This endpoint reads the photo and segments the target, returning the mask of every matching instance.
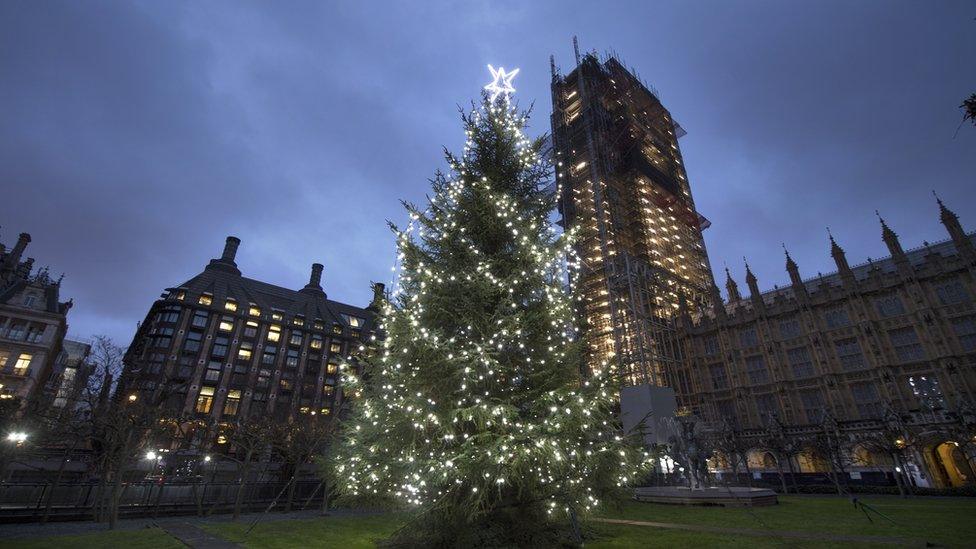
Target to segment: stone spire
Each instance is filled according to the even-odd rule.
[[[795,298],[801,303],[806,304],[809,299],[809,294],[806,285],[803,281],[796,263],[792,258],[783,242],[783,247],[786,259],[786,269],[789,274]]]
[[[805,289],[801,276],[798,269],[798,266],[792,258],[784,243],[782,243],[786,259],[786,269],[790,277],[794,289],[801,288]]]
[[[750,291],[750,297],[756,310],[760,311],[764,310],[765,304],[759,290],[757,279],[751,270],[745,256],[744,259],[746,271],[746,281]]]
[[[730,302],[736,302],[741,300],[741,295],[738,288],[737,284],[731,276],[729,269],[726,266],[725,271],[727,276],[726,285]]]
[[[875,212],[881,224],[882,230],[882,238],[887,246],[892,257],[896,262],[907,260],[907,257],[901,245],[897,234],[888,226],[883,218],[877,210]]]
[[[718,287],[713,280],[709,290],[712,308],[716,319],[723,319],[727,318],[727,313]]]
[[[971,261],[976,261],[976,251],[969,237],[961,225],[958,217],[954,212],[947,208],[939,196],[933,191],[940,209],[940,219],[949,234],[959,253]]]
[[[855,281],[853,273],[848,263],[844,250],[837,244],[828,226],[827,230],[831,246],[831,254],[837,266],[839,274],[845,285],[852,285]]]

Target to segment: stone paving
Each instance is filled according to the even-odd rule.
[[[196,549],[234,549],[242,546],[226,540],[221,537],[211,534],[188,522],[183,521],[177,522],[167,522],[159,525],[161,529],[187,546]]]

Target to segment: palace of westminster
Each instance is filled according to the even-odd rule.
[[[560,183],[559,210],[564,226],[580,226],[582,311],[591,369],[612,368],[624,374],[629,383],[673,387],[681,413],[697,415],[705,425],[731,427],[756,446],[747,459],[755,471],[771,469],[760,443],[773,420],[795,435],[821,432],[829,420],[852,441],[891,428],[893,420],[912,434],[910,469],[919,485],[956,486],[974,483],[976,403],[976,235],[966,233],[956,215],[939,200],[936,205],[949,239],[906,251],[895,232],[881,219],[879,234],[890,256],[851,267],[839,243],[828,239],[837,272],[805,278],[787,251],[784,259],[790,285],[765,292],[746,266],[747,295],[729,275],[724,300],[714,280],[702,234],[709,222],[696,210],[677,139],[685,134],[652,90],[613,56],[577,55],[575,69],[565,76],[552,66],[552,155]],[[308,283],[296,291],[244,277],[235,260],[239,239],[228,236],[223,253],[192,278],[166,289],[150,308],[128,349],[118,391],[150,398],[162,391],[161,380],[182,380],[181,389],[168,402],[186,414],[230,422],[242,416],[265,415],[284,421],[309,413],[331,414],[345,397],[336,366],[349,349],[375,333],[375,314],[385,288],[376,283],[373,302],[363,309],[328,299],[321,285],[322,265],[313,265]],[[24,234],[11,251],[0,245],[0,397],[40,398],[46,387],[63,396],[65,382],[76,378],[78,343],[64,340],[69,303],[58,302],[59,281],[32,272],[32,260],[20,260],[30,237]],[[823,471],[823,465],[800,451],[795,466],[802,472]],[[867,457],[852,468],[872,469],[871,451],[859,449]]]

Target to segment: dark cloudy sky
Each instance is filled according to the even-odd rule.
[[[188,279],[219,253],[228,233],[243,239],[238,261],[245,275],[297,289],[304,285],[311,262],[325,263],[324,287],[332,298],[365,306],[369,281],[389,279],[394,244],[383,220],[404,220],[398,199],[422,200],[430,174],[443,164],[440,148],[461,143],[456,106],[476,96],[487,78],[486,63],[522,68],[515,83],[522,103],[536,101],[535,133],[548,131],[550,52],[567,72],[573,64],[571,36],[578,33],[583,50],[612,48],[660,92],[664,103],[689,133],[681,143],[698,208],[714,223],[705,235],[714,270],[727,262],[741,281],[745,254],[764,288],[787,281],[780,245],[785,240],[805,275],[832,270],[824,227],[829,225],[853,263],[885,255],[873,210],[880,209],[908,247],[945,238],[929,191],[936,188],[969,228],[976,228],[976,127],[962,127],[959,103],[976,89],[976,3],[943,1],[743,2],[372,2],[71,2],[0,1],[0,219],[3,241],[11,245],[20,231],[34,235],[29,255],[66,277],[62,295],[76,300],[69,321],[74,338],[106,333],[125,344],[160,290]]]

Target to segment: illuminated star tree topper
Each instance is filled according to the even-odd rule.
[[[512,83],[514,77],[518,74],[520,69],[517,68],[507,73],[503,67],[496,69],[489,63],[488,68],[492,75],[493,81],[484,87],[491,93],[490,100],[493,103],[500,94],[510,94],[516,91]]]

